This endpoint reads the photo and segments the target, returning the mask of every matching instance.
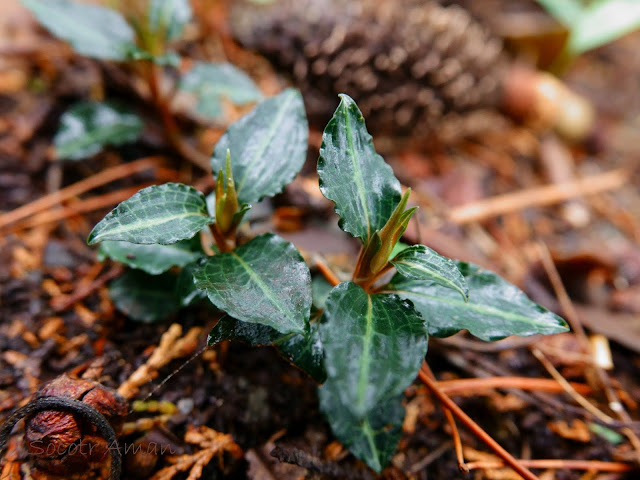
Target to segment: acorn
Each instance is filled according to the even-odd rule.
[[[37,469],[52,476],[59,475],[63,478],[86,478],[88,470],[104,472],[109,466],[109,457],[113,458],[113,449],[119,449],[114,436],[105,439],[104,433],[94,423],[94,418],[64,407],[68,400],[81,402],[108,422],[115,435],[119,433],[128,412],[128,404],[118,393],[96,382],[62,375],[43,386],[35,395],[34,403],[46,399],[57,402],[61,408],[40,411],[27,417],[25,425],[24,445]],[[107,473],[101,473],[98,478],[107,478]]]
[[[493,35],[464,9],[456,5],[446,7],[430,0],[275,0],[259,5],[255,2],[235,1],[230,18],[232,34],[244,47],[255,50],[267,58],[279,69],[289,75],[292,81],[303,93],[310,121],[321,127],[330,118],[336,106],[338,93],[346,93],[356,100],[366,120],[369,131],[375,135],[421,138],[441,136],[445,132],[458,132],[463,135],[470,129],[486,127],[496,109],[516,114],[517,118],[534,119],[538,126],[543,119],[542,128],[559,127],[574,139],[583,139],[592,127],[593,113],[589,103],[579,101],[559,82],[555,83],[536,78],[534,70],[530,70],[533,78],[521,75],[522,68],[514,65],[503,49],[501,40]],[[520,100],[521,95],[527,99],[526,106]],[[548,89],[558,87],[555,94]],[[577,126],[566,124],[577,121]]]

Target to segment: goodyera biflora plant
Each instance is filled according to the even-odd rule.
[[[416,208],[408,208],[409,190],[402,196],[400,184],[389,167],[375,151],[360,111],[352,99],[342,94],[340,104],[325,130],[317,169],[323,194],[334,203],[342,229],[363,242],[352,279],[334,286],[322,304],[313,305],[310,270],[294,246],[275,234],[258,235],[242,245],[236,244],[236,230],[250,204],[280,191],[301,168],[306,154],[307,128],[302,101],[297,91],[289,90],[263,102],[229,129],[219,142],[212,157],[213,172],[218,172],[214,207],[208,212],[204,195],[190,187],[175,183],[145,188],[110,212],[91,232],[88,243],[102,242],[102,254],[125,261],[129,265],[154,274],[176,265],[182,267],[183,299],[193,298],[193,292],[203,292],[215,306],[227,314],[210,331],[208,345],[229,339],[239,339],[253,345],[274,345],[283,355],[318,381],[320,406],[338,439],[378,473],[384,468],[396,448],[404,416],[403,391],[415,378],[426,354],[429,335],[445,337],[464,329],[487,342],[511,335],[551,334],[568,330],[564,320],[529,300],[525,294],[493,273],[471,264],[443,257],[424,245],[413,245],[391,256]],[[208,226],[215,241],[215,255],[206,256],[193,239]],[[191,262],[174,260],[174,251],[194,253]]]
[[[187,25],[193,20],[190,0],[115,0],[106,3],[119,8],[114,9],[72,0],[22,0],[22,2],[53,35],[68,42],[76,53],[101,61],[114,62],[125,68],[128,75],[132,75],[133,83],[146,84],[150,99],[158,111],[168,142],[184,157],[203,168],[207,168],[207,158],[186,143],[173,115],[172,104],[175,95],[179,90],[193,97],[196,113],[204,119],[219,120],[223,115],[222,98],[241,106],[262,99],[261,92],[247,75],[229,63],[193,62],[192,68],[184,75],[177,69],[182,60],[173,47],[179,42]],[[117,146],[138,140],[144,128],[144,121],[133,111],[118,102],[80,101],[75,103],[61,116],[59,128],[54,138],[57,158],[61,160],[78,160],[92,156],[108,145]],[[162,88],[173,81],[172,88]]]

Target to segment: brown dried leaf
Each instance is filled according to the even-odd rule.
[[[564,438],[587,443],[591,440],[591,434],[586,424],[582,421],[578,419],[574,419],[570,425],[564,420],[551,422],[547,424],[550,430]]]
[[[164,468],[157,472],[150,480],[170,480],[180,472],[189,471],[189,475],[186,480],[195,480],[199,479],[205,466],[209,464],[213,457],[226,451],[231,454],[234,458],[241,458],[243,453],[241,449],[234,441],[232,436],[228,434],[223,434],[216,431],[205,426],[196,427],[190,426],[184,437],[186,442],[198,445],[201,449],[193,454],[186,454],[171,458],[172,465]]]

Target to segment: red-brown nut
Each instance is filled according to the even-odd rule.
[[[117,445],[110,445],[98,432],[95,426],[85,419],[71,413],[50,410],[37,413],[26,420],[26,430],[24,438],[25,446],[35,465],[40,471],[69,478],[94,470],[103,470],[108,461],[110,448],[117,448]],[[128,410],[126,401],[114,391],[94,382],[62,375],[47,384],[36,393],[36,398],[51,397],[64,397],[81,401],[91,406],[104,416],[117,434],[121,428]]]

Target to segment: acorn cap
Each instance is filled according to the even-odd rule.
[[[41,470],[48,473],[64,475],[68,478],[106,464],[109,457],[108,450],[116,447],[107,444],[105,439],[100,436],[95,427],[72,413],[55,410],[39,412],[27,418],[25,425],[24,443],[35,465]],[[52,397],[63,397],[79,400],[91,406],[104,416],[117,433],[120,429],[128,411],[128,406],[125,400],[116,392],[96,382],[61,375],[45,385],[36,393],[35,398]]]

